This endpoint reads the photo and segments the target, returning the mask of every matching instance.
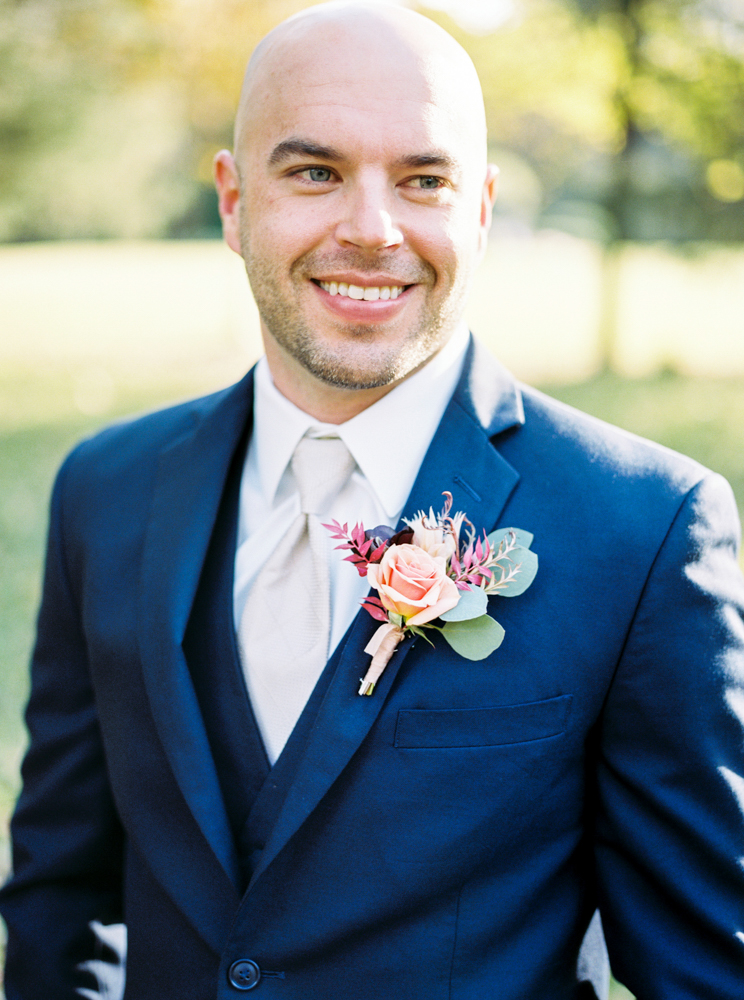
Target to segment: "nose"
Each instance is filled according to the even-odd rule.
[[[370,251],[394,247],[400,245],[404,239],[402,231],[394,221],[390,211],[392,198],[383,182],[371,180],[361,181],[350,190],[344,200],[344,210],[343,217],[336,227],[336,239],[341,245],[358,247]]]

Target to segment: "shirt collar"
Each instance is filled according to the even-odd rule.
[[[254,439],[256,464],[262,492],[268,503],[272,505],[284,472],[300,439],[309,431],[318,436],[334,435],[343,440],[392,523],[400,516],[422,461],[459,379],[469,339],[467,327],[463,321],[442,349],[424,366],[375,403],[345,423],[335,425],[319,422],[293,404],[275,388],[265,356],[257,364],[254,381]]]

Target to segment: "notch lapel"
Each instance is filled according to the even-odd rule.
[[[486,352],[471,340],[462,376],[426,454],[403,512],[410,518],[418,509],[440,508],[444,489],[453,494],[453,509],[465,511],[478,532],[492,530],[520,476],[498,452],[489,437],[524,422],[520,392],[512,377]],[[369,657],[363,650],[379,623],[361,610],[326,669],[335,671],[309,736],[307,746],[248,891],[298,830],[349,763],[376,720],[416,638],[408,635],[397,649],[370,698],[357,696],[358,681],[367,669]]]
[[[442,491],[449,491],[453,498],[452,511],[464,511],[479,534],[492,531],[520,475],[502,456],[491,441],[492,437],[524,422],[520,391],[512,378],[472,337],[462,376],[423,461],[404,509],[405,516],[410,517],[419,510],[428,511],[431,506],[437,513],[443,504]]]
[[[236,851],[198,702],[181,645],[233,454],[247,423],[252,403],[252,373],[236,386],[203,402],[204,409],[196,415],[194,428],[161,453],[143,555],[140,612],[140,645],[145,682],[155,724],[172,771],[197,824],[225,874],[223,893],[233,907],[238,903],[239,868]]]

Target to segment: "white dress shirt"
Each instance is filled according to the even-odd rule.
[[[445,346],[426,365],[358,415],[339,425],[321,423],[294,405],[275,388],[265,356],[257,364],[254,380],[254,424],[241,479],[238,533],[234,581],[234,622],[239,624],[249,590],[263,564],[299,513],[299,497],[289,462],[296,446],[304,435],[341,437],[357,464],[348,483],[322,515],[325,523],[333,519],[351,526],[361,521],[367,529],[380,524],[396,526],[430,443],[459,378],[469,338],[467,327],[462,323]],[[333,550],[338,541],[327,535],[331,598],[331,629],[329,653],[333,651],[355,617],[370,586],[343,557],[348,553]],[[426,500],[438,510],[442,497],[434,495]],[[291,607],[286,612],[291,623]]]

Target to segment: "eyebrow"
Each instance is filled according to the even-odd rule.
[[[453,171],[457,171],[457,163],[452,157],[442,151],[433,151],[429,153],[419,154],[412,154],[402,158],[397,161],[396,165],[404,167],[419,168],[433,167]]]
[[[321,159],[333,162],[339,162],[344,158],[340,152],[332,147],[326,146],[302,139],[296,138],[291,138],[278,143],[273,149],[268,161],[270,165],[278,165],[295,156],[300,156]]]
[[[338,149],[300,138],[295,137],[281,141],[273,148],[268,161],[271,166],[279,165],[295,157],[305,157],[333,162],[341,162],[346,158]],[[458,169],[456,161],[445,152],[437,150],[425,153],[416,153],[405,156],[396,161],[395,166],[414,168],[435,168],[448,170],[454,172]]]

